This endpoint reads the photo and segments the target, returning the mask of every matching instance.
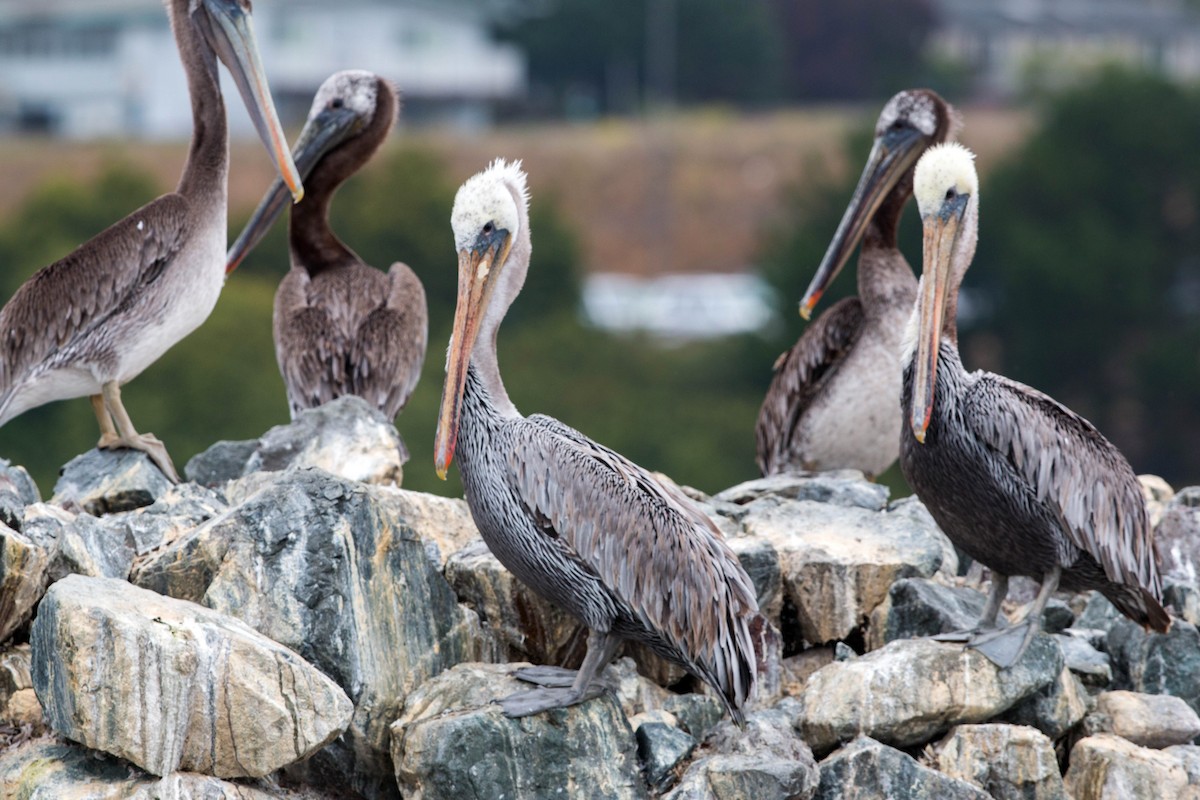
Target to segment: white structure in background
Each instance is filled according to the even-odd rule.
[[[472,126],[486,122],[495,104],[522,94],[525,88],[525,57],[514,47],[494,41],[488,33],[489,3],[459,0],[263,0],[254,4],[255,30],[276,103],[285,122],[302,120],[318,85],[334,71],[347,68],[369,69],[395,81],[402,91],[408,120],[434,118]],[[191,133],[191,117],[184,77],[161,0],[0,0],[0,126],[9,130],[37,131],[74,138],[112,137],[183,138]],[[229,102],[231,128],[235,135],[254,135],[242,103]],[[221,70],[227,96],[237,90]]]
[[[937,23],[929,44],[930,52],[971,68],[979,89],[992,96],[1009,97],[1023,89],[1031,79],[1054,86],[1056,82],[1069,81],[1101,64],[1114,63],[1145,68],[1182,82],[1200,79],[1200,7],[1192,0],[934,0]]]
[[[665,339],[703,339],[764,330],[774,316],[773,291],[760,277],[751,273],[719,274],[673,274],[647,278],[611,273],[593,273],[586,278],[583,289],[583,304],[585,316],[590,323],[604,329],[620,332],[646,332]]]

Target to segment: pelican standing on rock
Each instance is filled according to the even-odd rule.
[[[214,308],[224,282],[228,157],[226,114],[219,87],[218,58],[230,70],[261,136],[295,198],[302,196],[301,182],[288,153],[259,60],[251,24],[249,0],[170,0],[167,6],[187,80],[193,111],[193,133],[188,159],[176,191],[157,199],[97,235],[61,260],[41,269],[22,286],[0,312],[0,426],[34,406],[57,400],[89,395],[101,429],[100,448],[130,447],[146,452],[172,481],[178,478],[164,444],[151,434],[138,434],[121,402],[120,388],[203,322]]]
[[[371,159],[391,131],[398,112],[398,96],[389,82],[369,71],[342,71],[328,78],[318,90],[304,127],[293,148],[293,157],[306,185],[306,198],[291,207],[290,234],[291,267],[275,295],[273,332],[277,358],[285,383],[292,416],[347,394],[361,396],[392,420],[404,406],[418,381],[425,354],[427,338],[427,309],[424,287],[406,264],[395,262],[386,274],[366,264],[333,234],[328,219],[331,198],[342,183]],[[269,229],[285,205],[287,190],[281,181],[276,181],[227,255],[228,270],[234,269]]]
[[[763,476],[786,472],[855,468],[875,478],[897,459],[901,419],[895,408],[901,387],[900,340],[916,294],[916,277],[896,244],[900,217],[912,193],[912,172],[918,158],[932,145],[951,139],[958,127],[957,114],[940,96],[929,90],[907,90],[895,95],[883,108],[877,122],[873,147],[856,189],[822,261],[799,307],[805,320],[861,240],[862,247],[857,270],[858,296],[840,300],[807,328],[794,346],[776,360],[773,379],[762,404],[756,427],[757,463]]]
[[[454,202],[452,223],[459,262],[459,290],[435,445],[435,466],[443,478],[457,450],[466,498],[480,533],[498,559],[523,582],[582,621],[589,629],[586,658],[578,672],[545,667],[521,670],[516,676],[543,686],[500,701],[507,715],[521,716],[576,703],[601,692],[596,679],[624,638],[641,642],[713,686],[734,719],[740,721],[756,682],[758,660],[754,637],[761,620],[752,583],[711,521],[677,489],[655,479],[649,472],[560,422],[544,415],[522,416],[510,401],[498,371],[496,331],[524,282],[531,250],[525,175],[518,164],[498,160],[462,185]]]
[[[1139,483],[1124,456],[1087,421],[1043,393],[995,374],[964,371],[957,347],[956,313],[958,289],[975,252],[978,226],[978,182],[970,151],[952,143],[929,150],[916,167],[915,192],[924,228],[924,265],[917,301],[903,341],[903,407],[907,424],[901,438],[901,465],[907,480],[947,536],[966,553],[992,570],[992,584],[979,629],[938,638],[968,642],[1001,666],[1014,664],[1032,641],[1048,598],[1059,587],[1076,591],[1097,589],[1130,619],[1156,631],[1167,631],[1171,620],[1163,609],[1152,532]],[[1008,629],[981,631],[993,627],[1012,575],[1026,575],[1041,581],[1039,594],[1021,622]]]

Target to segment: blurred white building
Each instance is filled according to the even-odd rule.
[[[351,67],[372,70],[396,82],[404,96],[406,120],[448,120],[465,126],[486,123],[497,104],[525,93],[525,58],[515,47],[494,41],[487,28],[492,4],[460,0],[261,0],[254,5],[254,25],[265,69],[282,118],[293,123],[304,117],[317,86],[334,71]],[[0,127],[77,138],[109,137],[182,138],[191,134],[191,116],[185,82],[162,0],[0,0]],[[252,135],[252,127],[240,101],[230,101],[230,126],[236,135]],[[227,99],[236,96],[236,89],[222,70]]]
[[[1115,63],[1145,68],[1176,80],[1193,81],[1200,78],[1200,6],[1191,0],[934,0],[938,21],[930,42],[930,52],[972,70],[978,90],[989,96],[1009,97],[1031,84],[1051,89],[1075,79],[1102,64]]]

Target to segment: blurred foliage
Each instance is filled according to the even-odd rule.
[[[538,196],[531,207],[532,262],[524,291],[512,308],[499,337],[500,358],[510,395],[525,413],[548,412],[648,467],[712,491],[753,476],[753,422],[774,354],[752,338],[665,348],[639,338],[613,337],[579,323],[579,253],[575,238],[556,211],[552,197]],[[214,313],[204,325],[127,386],[123,396],[136,426],[161,436],[179,466],[217,440],[252,438],[287,419],[287,408],[270,338],[273,288],[288,267],[285,225],[279,222],[230,278]],[[427,152],[406,147],[389,150],[346,185],[332,205],[333,229],[369,263],[382,267],[403,259],[424,280],[431,310],[429,348],[420,384],[396,423],[413,455],[404,475],[406,488],[461,495],[456,469],[445,484],[432,471],[432,444],[457,287],[457,264],[448,219],[455,189],[438,160]],[[127,166],[115,165],[92,184],[53,183],[34,195],[0,227],[0,243],[8,260],[9,293],[34,271],[112,222],[115,209],[131,209],[163,189]],[[56,470],[73,455],[94,446],[99,433],[86,399],[42,405],[0,428],[0,454],[31,469],[45,495],[52,490]],[[253,209],[234,209],[233,237]]]
[[[593,112],[620,113],[635,111],[643,99],[639,88],[647,83],[648,50],[665,48],[655,21],[657,13],[665,13],[667,26],[674,16],[675,57],[673,87],[665,87],[683,102],[717,101],[750,105],[778,99],[784,43],[768,0],[616,0],[604,4],[587,0],[557,0],[545,16],[520,19],[511,27],[498,32],[525,50],[534,89],[550,96],[554,111],[582,103]]]
[[[981,314],[962,323],[961,347],[966,367],[996,371],[1047,392],[1096,424],[1128,457],[1136,471],[1159,473],[1175,485],[1200,483],[1200,377],[1200,161],[1195,156],[1195,142],[1200,140],[1200,90],[1180,87],[1148,74],[1106,70],[1084,85],[1042,99],[1039,129],[1002,163],[981,177],[980,237],[977,255],[964,283]],[[767,236],[763,262],[765,274],[784,297],[782,349],[804,329],[794,307],[820,259],[858,176],[857,168],[836,180],[827,175],[793,191],[785,203],[787,224]],[[920,222],[911,203],[901,224],[901,248],[915,269],[921,264]],[[868,152],[870,132],[864,128],[848,144],[851,164],[860,165]],[[839,276],[823,306],[855,291],[852,277]],[[973,125],[968,114],[963,136],[970,143]]]
[[[924,62],[923,45],[935,22],[931,0],[847,0],[823,4],[808,0],[620,0],[603,4],[588,0],[555,0],[541,17],[523,18],[499,32],[526,51],[534,97],[539,98],[544,112],[586,115],[636,112],[649,98],[643,95],[666,89],[681,103],[719,102],[748,107],[791,101],[817,101],[880,98],[939,74],[939,65]],[[674,30],[674,61],[665,65],[673,74],[670,87],[657,86],[651,58],[671,59],[671,45],[662,39]]]

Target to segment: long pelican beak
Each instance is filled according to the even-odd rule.
[[[230,71],[259,134],[276,164],[278,170],[297,203],[303,196],[301,178],[287,148],[285,135],[278,120],[258,51],[250,16],[236,0],[202,0],[212,22],[210,42],[221,60]]]
[[[362,116],[347,107],[325,109],[307,121],[292,149],[292,159],[301,178],[307,179],[320,159],[334,147],[362,130],[366,123]],[[283,181],[277,177],[243,230],[227,254],[227,273],[232,272],[263,238],[283,209],[290,189]]]
[[[460,424],[462,399],[468,366],[478,332],[500,272],[507,259],[512,246],[512,236],[508,231],[500,229],[481,236],[474,246],[459,253],[459,278],[457,302],[452,335],[447,354],[446,379],[444,384],[435,440],[435,467],[439,477],[445,479],[449,466],[453,459]]]
[[[799,313],[806,321],[829,285],[837,276],[862,238],[868,224],[885,198],[900,179],[913,165],[923,150],[924,137],[912,127],[888,131],[876,139],[855,191],[832,240],[800,304]]]
[[[918,336],[915,357],[911,417],[911,426],[914,437],[923,445],[932,414],[938,355],[948,289],[954,267],[954,257],[969,199],[969,195],[959,194],[946,200],[938,211],[923,219],[923,271],[920,283],[918,301]]]

